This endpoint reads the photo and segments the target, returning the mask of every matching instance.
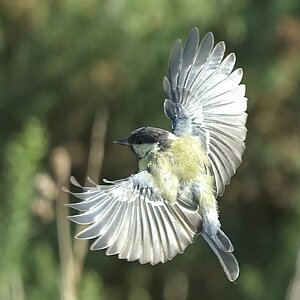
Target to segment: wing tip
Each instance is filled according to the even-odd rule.
[[[218,42],[215,46],[215,49],[220,48],[222,52],[225,52],[226,50],[226,45],[224,41],[222,41]]]
[[[70,182],[75,186],[82,188],[82,185],[80,185],[76,178],[73,176],[70,177]]]
[[[182,41],[181,39],[177,39],[174,44],[171,51],[171,57],[172,55],[173,54],[180,50],[181,52],[182,50]]]
[[[202,40],[203,42],[208,39],[209,39],[211,44],[214,44],[214,35],[212,31],[208,31],[204,36]]]
[[[80,225],[89,224],[91,223],[84,223],[80,222],[77,220],[80,215],[80,214],[77,215],[67,216],[68,219],[74,223]],[[77,238],[76,236],[79,234],[75,235],[75,238]]]
[[[71,194],[71,192],[67,187],[63,186],[61,188],[63,192],[65,192]]]
[[[198,27],[194,26],[191,31],[192,32],[190,33],[195,32],[199,34],[199,30]]]
[[[93,179],[90,179],[92,178],[88,176],[87,179],[87,181],[95,187],[97,187],[98,186]]]
[[[170,95],[171,86],[168,78],[166,77],[168,76],[164,76],[163,81],[163,89],[168,95],[169,97]]]
[[[84,233],[82,231],[78,233],[73,237],[78,240],[83,240],[88,238],[84,238],[80,236]]]
[[[233,64],[235,64],[236,60],[236,54],[233,52],[232,52],[228,54],[227,59],[235,61],[234,62]]]
[[[243,76],[243,69],[241,67],[237,68],[234,72],[235,72],[238,74],[236,75]]]
[[[188,36],[186,43],[187,44],[189,40],[194,39],[198,40],[197,41],[197,46],[199,43],[199,39],[200,35],[199,31],[197,27],[193,27]]]

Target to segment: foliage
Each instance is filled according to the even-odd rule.
[[[5,174],[5,178],[4,182],[5,190],[2,191],[4,203],[3,212],[1,216],[1,228],[2,233],[1,238],[6,243],[1,243],[1,270],[0,274],[2,283],[0,290],[0,295],[5,299],[9,299],[8,295],[15,295],[15,297],[23,293],[22,281],[24,261],[24,255],[27,251],[28,243],[31,237],[30,225],[31,219],[31,209],[34,187],[34,179],[41,160],[45,152],[47,143],[44,130],[36,119],[30,119],[26,124],[21,134],[8,143],[4,152],[5,166],[4,170]]]

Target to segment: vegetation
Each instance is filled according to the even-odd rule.
[[[299,300],[300,270],[296,263],[300,244],[300,117],[300,35],[300,2],[296,0],[283,1],[197,0],[178,1],[98,0],[0,0],[0,266],[0,299],[9,300],[30,299],[132,299],[196,299]],[[241,274],[236,284],[229,283],[211,250],[200,238],[181,255],[165,265],[149,266],[119,260],[115,257],[107,257],[103,251],[87,252],[87,243],[71,239],[77,229],[64,217],[70,213],[62,204],[69,201],[67,194],[62,193],[61,186],[68,186],[68,179],[71,173],[83,184],[87,175],[98,181],[103,178],[115,179],[124,177],[135,171],[136,165],[131,152],[112,144],[113,140],[127,135],[131,130],[146,124],[169,129],[170,125],[162,110],[163,99],[162,80],[167,68],[167,60],[171,46],[178,37],[185,38],[193,26],[198,26],[202,35],[211,29],[217,41],[225,39],[228,53],[234,51],[237,55],[237,66],[243,68],[249,103],[248,134],[243,164],[220,200],[221,219],[224,229],[232,239],[241,268]]]

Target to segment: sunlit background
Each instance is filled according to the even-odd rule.
[[[172,300],[195,299],[300,300],[300,255],[296,263],[300,244],[300,12],[300,0],[253,1],[247,0],[172,0],[167,1],[115,0],[0,0],[0,283],[0,300],[39,299],[86,300],[100,299],[117,300],[161,299]],[[61,191],[61,186],[69,186],[69,176],[73,175],[84,185],[87,175],[99,182],[102,178],[115,179],[125,177],[136,170],[136,163],[131,151],[111,143],[114,139],[124,137],[132,130],[143,125],[151,125],[169,129],[170,125],[162,110],[163,99],[162,79],[166,71],[170,48],[178,37],[185,39],[191,29],[196,25],[202,36],[208,31],[213,31],[216,41],[225,40],[228,54],[233,50],[237,56],[237,67],[243,67],[249,101],[248,134],[243,162],[224,195],[219,200],[222,225],[235,245],[235,253],[240,263],[241,272],[236,284],[229,283],[214,254],[200,238],[181,255],[163,265],[152,266],[118,260],[115,256],[107,257],[103,251],[90,252],[86,242],[73,240],[73,236],[78,229],[66,219],[66,215],[74,213],[61,204],[73,200]]]

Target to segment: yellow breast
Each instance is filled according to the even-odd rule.
[[[152,175],[155,183],[163,195],[165,199],[169,200],[171,203],[176,201],[179,185],[181,184],[197,182],[205,172],[205,167],[208,163],[208,158],[197,137],[189,136],[185,136],[183,137],[179,137],[174,140],[169,148],[164,151],[155,151],[150,153],[140,160],[138,169],[143,170],[147,169]]]
[[[174,174],[183,181],[189,182],[195,180],[199,175],[199,173],[204,173],[204,165],[208,165],[208,158],[205,151],[202,146],[198,138],[191,136],[185,136],[179,138],[174,141],[171,147],[169,156],[171,157],[175,155],[172,166]]]

